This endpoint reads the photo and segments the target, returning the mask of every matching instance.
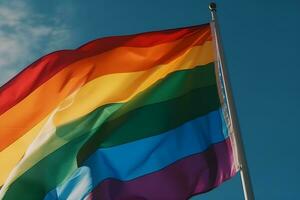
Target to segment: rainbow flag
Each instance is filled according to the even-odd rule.
[[[0,199],[10,200],[92,199],[117,200],[127,199],[176,200],[187,199],[193,195],[209,191],[234,175],[237,171],[232,134],[222,90],[222,83],[215,63],[214,48],[210,25],[204,25],[125,36],[109,37],[95,40],[77,49],[57,51],[41,58],[26,68],[0,89]]]

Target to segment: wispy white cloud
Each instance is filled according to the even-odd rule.
[[[24,67],[32,62],[38,57],[42,56],[42,55],[58,49],[64,48],[64,44],[70,43],[70,29],[60,19],[59,13],[62,8],[57,7],[57,14],[54,13],[50,20],[41,13],[37,12],[29,5],[20,0],[1,0],[0,5],[0,85],[1,85],[10,79]]]

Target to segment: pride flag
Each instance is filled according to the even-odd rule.
[[[77,49],[57,51],[41,58],[26,68],[0,89],[0,199],[11,200],[93,199],[116,200],[128,199],[177,200],[186,199],[196,194],[207,192],[233,176],[237,172],[231,128],[225,103],[219,71],[215,64],[214,48],[210,25],[204,25],[125,36],[109,37],[95,40]]]

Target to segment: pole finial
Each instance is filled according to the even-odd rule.
[[[217,6],[216,3],[212,2],[209,4],[209,7],[210,11],[216,11]]]

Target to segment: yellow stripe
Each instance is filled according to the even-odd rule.
[[[43,125],[45,120],[42,121],[42,122],[37,125],[24,135],[7,148],[0,152],[0,161],[1,165],[0,176],[0,187],[5,181],[9,173],[12,169],[21,159],[29,145],[30,145],[38,133],[41,129]]]
[[[204,65],[213,61],[214,60],[212,46],[212,42],[206,42],[204,45],[191,48],[189,51],[167,64],[161,65],[146,71],[125,73],[112,74],[100,77],[92,81],[85,85],[68,100],[64,102],[59,111],[56,112],[52,119],[54,122],[53,126],[57,127],[72,121],[89,113],[98,107],[106,104],[120,102],[125,102],[131,99],[138,93],[149,87],[157,81],[163,78],[168,74],[177,70],[190,69],[199,65]],[[2,185],[8,174],[21,158],[28,146],[40,131],[42,126],[45,122],[45,119],[22,137],[11,145],[4,151],[0,152],[0,164],[5,167],[0,171],[0,185]],[[33,145],[31,152],[34,152],[28,154],[26,159],[23,159],[16,170],[11,175],[10,183],[44,157],[63,145],[68,142],[56,136],[54,133],[47,137],[48,141],[41,141],[47,143],[47,145],[43,145],[38,144]],[[8,163],[9,158],[8,155],[15,156],[13,160]]]
[[[59,113],[55,118],[55,124],[60,125],[67,123],[85,115],[102,105],[119,102],[126,102],[138,93],[144,90],[160,79],[164,78],[168,74],[175,71],[180,70],[193,68],[194,66],[206,64],[213,61],[211,46],[211,42],[210,42],[203,46],[195,47],[184,55],[174,60],[166,65],[159,66],[146,71],[131,73],[122,73],[109,75],[98,78],[85,85],[78,93],[71,107]]]
[[[82,59],[66,67],[57,73],[51,78],[33,91],[28,96],[5,112],[0,115],[0,124],[5,125],[0,127],[0,152],[11,144],[44,118],[68,96],[83,85],[101,76],[122,72],[127,73],[147,70],[158,65],[166,64],[184,53],[194,46],[200,45],[204,44],[207,39],[209,30],[206,34],[200,33],[194,34],[180,40],[153,46],[140,48],[134,47],[119,47],[94,56]],[[20,115],[21,112],[26,112],[26,115]],[[45,104],[41,104],[44,100],[48,100]]]

